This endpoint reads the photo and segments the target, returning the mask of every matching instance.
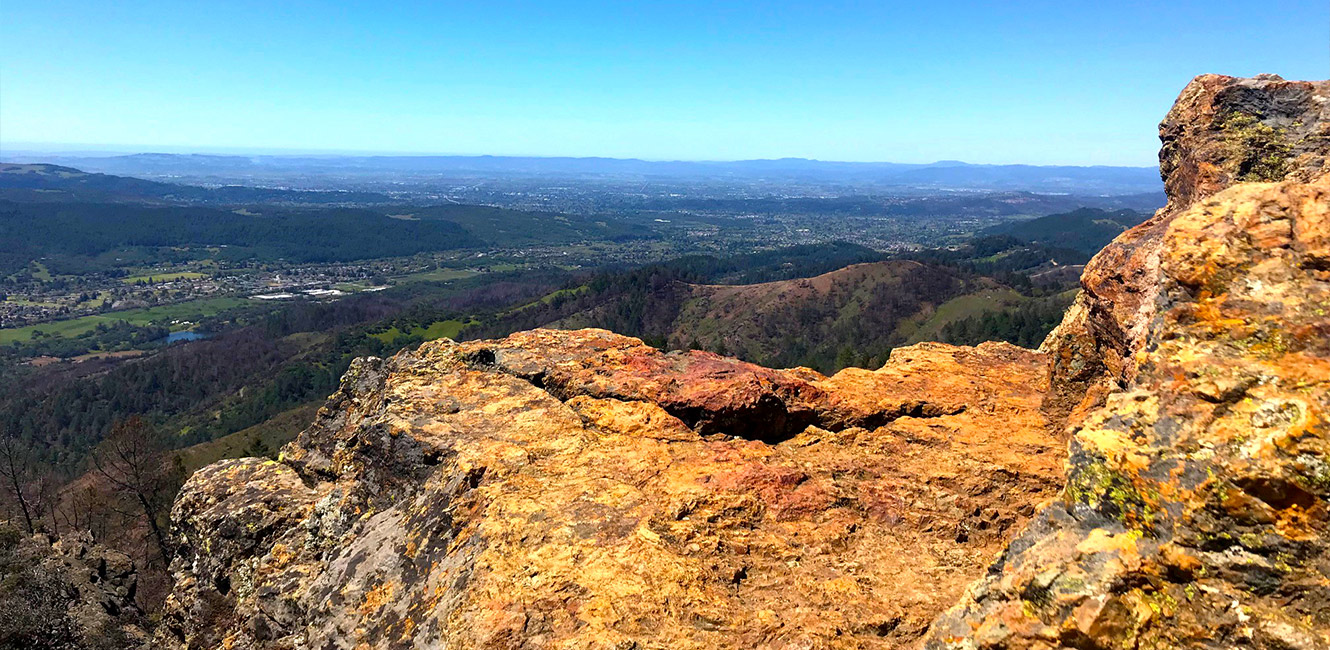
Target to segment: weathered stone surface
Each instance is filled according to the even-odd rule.
[[[536,330],[497,341],[431,343],[388,360],[359,360],[312,427],[284,451],[282,463],[249,460],[222,462],[195,474],[175,504],[186,545],[174,568],[179,581],[158,641],[170,646],[252,648],[468,647],[521,648],[895,647],[914,638],[975,579],[1009,536],[1057,491],[1064,448],[1039,412],[1046,366],[1040,354],[995,344],[974,350],[932,344],[899,350],[881,372],[847,371],[829,379],[809,370],[775,371],[702,352],[664,354],[635,340],[598,330]],[[921,401],[916,370],[936,371],[944,389]]]
[[[1330,647],[1330,421],[1330,239],[1330,178],[1316,181],[1240,184],[1193,204],[1170,219],[1160,238],[1158,298],[1129,388],[1109,394],[1102,407],[1089,410],[1074,426],[1064,498],[1045,511],[970,591],[964,601],[935,623],[926,644],[930,648],[1319,648]]]
[[[1135,376],[1155,313],[1162,281],[1160,266],[1164,235],[1175,217],[1195,203],[1236,182],[1294,180],[1306,181],[1330,171],[1330,82],[1286,81],[1272,74],[1246,79],[1203,74],[1185,88],[1159,128],[1161,142],[1160,161],[1169,201],[1153,218],[1124,233],[1091,260],[1081,276],[1082,291],[1061,325],[1050,334],[1041,348],[1053,358],[1049,408],[1057,414],[1070,413],[1073,422],[1101,403],[1110,392],[1128,386]]]

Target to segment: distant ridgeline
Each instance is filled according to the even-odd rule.
[[[1159,193],[1163,189],[1157,170],[1151,167],[992,165],[947,161],[925,164],[826,161],[797,158],[730,161],[657,161],[588,157],[433,156],[251,156],[183,154],[138,154],[100,157],[44,156],[42,160],[106,173],[153,177],[250,178],[260,174],[274,177],[323,176],[358,179],[409,174],[446,174],[458,177],[623,180],[638,182],[645,178],[669,181],[732,179],[746,181],[850,184],[858,187],[958,189],[991,191],[1076,192],[1098,194]]]
[[[219,187],[205,187],[152,181],[129,177],[85,172],[75,168],[46,164],[22,164],[0,163],[0,188],[5,198],[27,201],[67,201],[73,198],[84,200],[149,200],[186,203],[217,203],[224,204],[269,202],[311,204],[370,203],[389,203],[392,199],[380,193],[353,191],[304,191],[231,185]]]
[[[643,227],[573,216],[465,205],[377,209],[337,205],[361,201],[372,203],[385,197],[364,193],[285,191],[243,187],[203,188],[96,174],[56,166],[0,164],[0,274],[11,274],[26,268],[31,261],[42,257],[55,273],[80,273],[108,266],[101,254],[128,249],[149,249],[148,257],[177,258],[182,253],[151,253],[152,249],[181,248],[217,248],[207,254],[223,260],[282,260],[298,263],[346,261],[411,255],[422,252],[486,246],[511,246],[596,240],[619,240],[643,236]],[[236,209],[227,204],[247,204]],[[267,202],[256,207],[250,201]]]

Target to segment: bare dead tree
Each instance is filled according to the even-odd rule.
[[[31,443],[20,439],[13,435],[2,435],[0,439],[0,480],[3,484],[2,488],[22,516],[24,525],[30,534],[39,530],[45,507],[44,503],[49,489],[48,477],[41,470],[32,452]]]
[[[169,564],[172,553],[172,545],[166,530],[163,516],[169,507],[170,500],[179,478],[176,468],[156,432],[137,415],[113,424],[110,435],[93,458],[97,471],[117,493],[136,504],[145,519],[164,564]]]
[[[68,485],[62,491],[60,499],[52,500],[53,516],[58,526],[61,522],[69,530],[90,532],[96,540],[107,540],[111,529],[106,498],[94,487],[86,485]]]

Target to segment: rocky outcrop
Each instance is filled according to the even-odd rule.
[[[174,509],[183,549],[173,568],[179,578],[158,638],[162,645],[197,648],[388,648],[411,647],[524,648],[893,647],[913,639],[976,578],[1004,543],[1058,489],[1064,447],[1039,411],[1046,365],[1039,354],[1000,344],[967,349],[934,344],[899,350],[879,373],[852,369],[829,379],[808,370],[774,371],[703,352],[665,353],[602,330],[535,330],[496,341],[431,343],[387,360],[358,360],[316,422],[274,462],[250,459],[218,463],[191,477]],[[936,373],[940,382],[923,395],[919,373]]]
[[[1308,181],[1330,170],[1330,82],[1286,81],[1272,74],[1246,79],[1204,74],[1187,85],[1159,128],[1161,172],[1170,201],[1153,218],[1118,237],[1088,263],[1081,278],[1082,290],[1063,322],[1041,346],[1053,359],[1049,408],[1059,414],[1069,413],[1074,421],[1102,403],[1108,394],[1133,382],[1157,311],[1162,280],[1160,264],[1165,234],[1173,220],[1194,203],[1238,182],[1295,180]]]
[[[1073,414],[1066,490],[1007,550],[958,606],[933,624],[927,648],[1330,648],[1330,512],[1330,178],[1325,176],[1327,84],[1292,83],[1269,77],[1247,80],[1203,76],[1189,86],[1165,124],[1164,170],[1171,194],[1170,207],[1141,229],[1126,234],[1087,267],[1086,299],[1051,340],[1055,377],[1086,351],[1099,352],[1111,379],[1098,385]],[[1290,142],[1282,162],[1252,153],[1248,135],[1233,136],[1232,124]],[[1252,164],[1291,180],[1220,187],[1252,178]],[[1096,310],[1100,301],[1121,311]]]
[[[829,378],[807,369],[773,370],[699,351],[665,353],[603,330],[535,330],[492,341],[434,342],[388,359],[358,359],[313,425],[273,460],[228,460],[195,473],[174,506],[181,547],[172,569],[177,578],[155,644],[175,648],[844,648],[922,646],[938,649],[1019,648],[1330,647],[1330,558],[1326,542],[1330,491],[1330,183],[1326,173],[1328,84],[1205,76],[1190,84],[1160,129],[1169,206],[1110,245],[1086,267],[1082,296],[1039,353],[996,343],[967,348],[928,343],[896,350],[881,370],[849,369]]]
[[[12,526],[0,524],[0,648],[74,648],[94,650],[118,650],[138,647],[147,639],[141,626],[143,616],[136,605],[137,571],[128,556],[93,543],[87,533],[68,535],[54,541],[45,535],[25,535]]]
[[[1149,348],[1143,352],[1133,384],[1087,414],[1073,430],[1066,491],[1059,503],[1044,512],[968,594],[964,603],[937,621],[928,648],[1120,647],[1139,648],[1211,647],[1330,648],[1330,546],[1327,539],[1330,469],[1330,181],[1313,183],[1251,184],[1230,188],[1176,215],[1163,235],[1159,315],[1148,325]]]

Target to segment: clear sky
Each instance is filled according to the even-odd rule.
[[[595,2],[472,0],[465,2],[349,2],[157,0],[4,0],[0,5],[0,141],[7,149],[34,142],[118,146],[138,150],[366,151],[471,154],[599,156],[719,160],[794,156],[832,160],[997,162],[1154,165],[1157,146],[1155,126],[1189,78],[1204,71],[1244,76],[1270,71],[1290,78],[1330,78],[1330,0],[1006,1],[800,2]]]

